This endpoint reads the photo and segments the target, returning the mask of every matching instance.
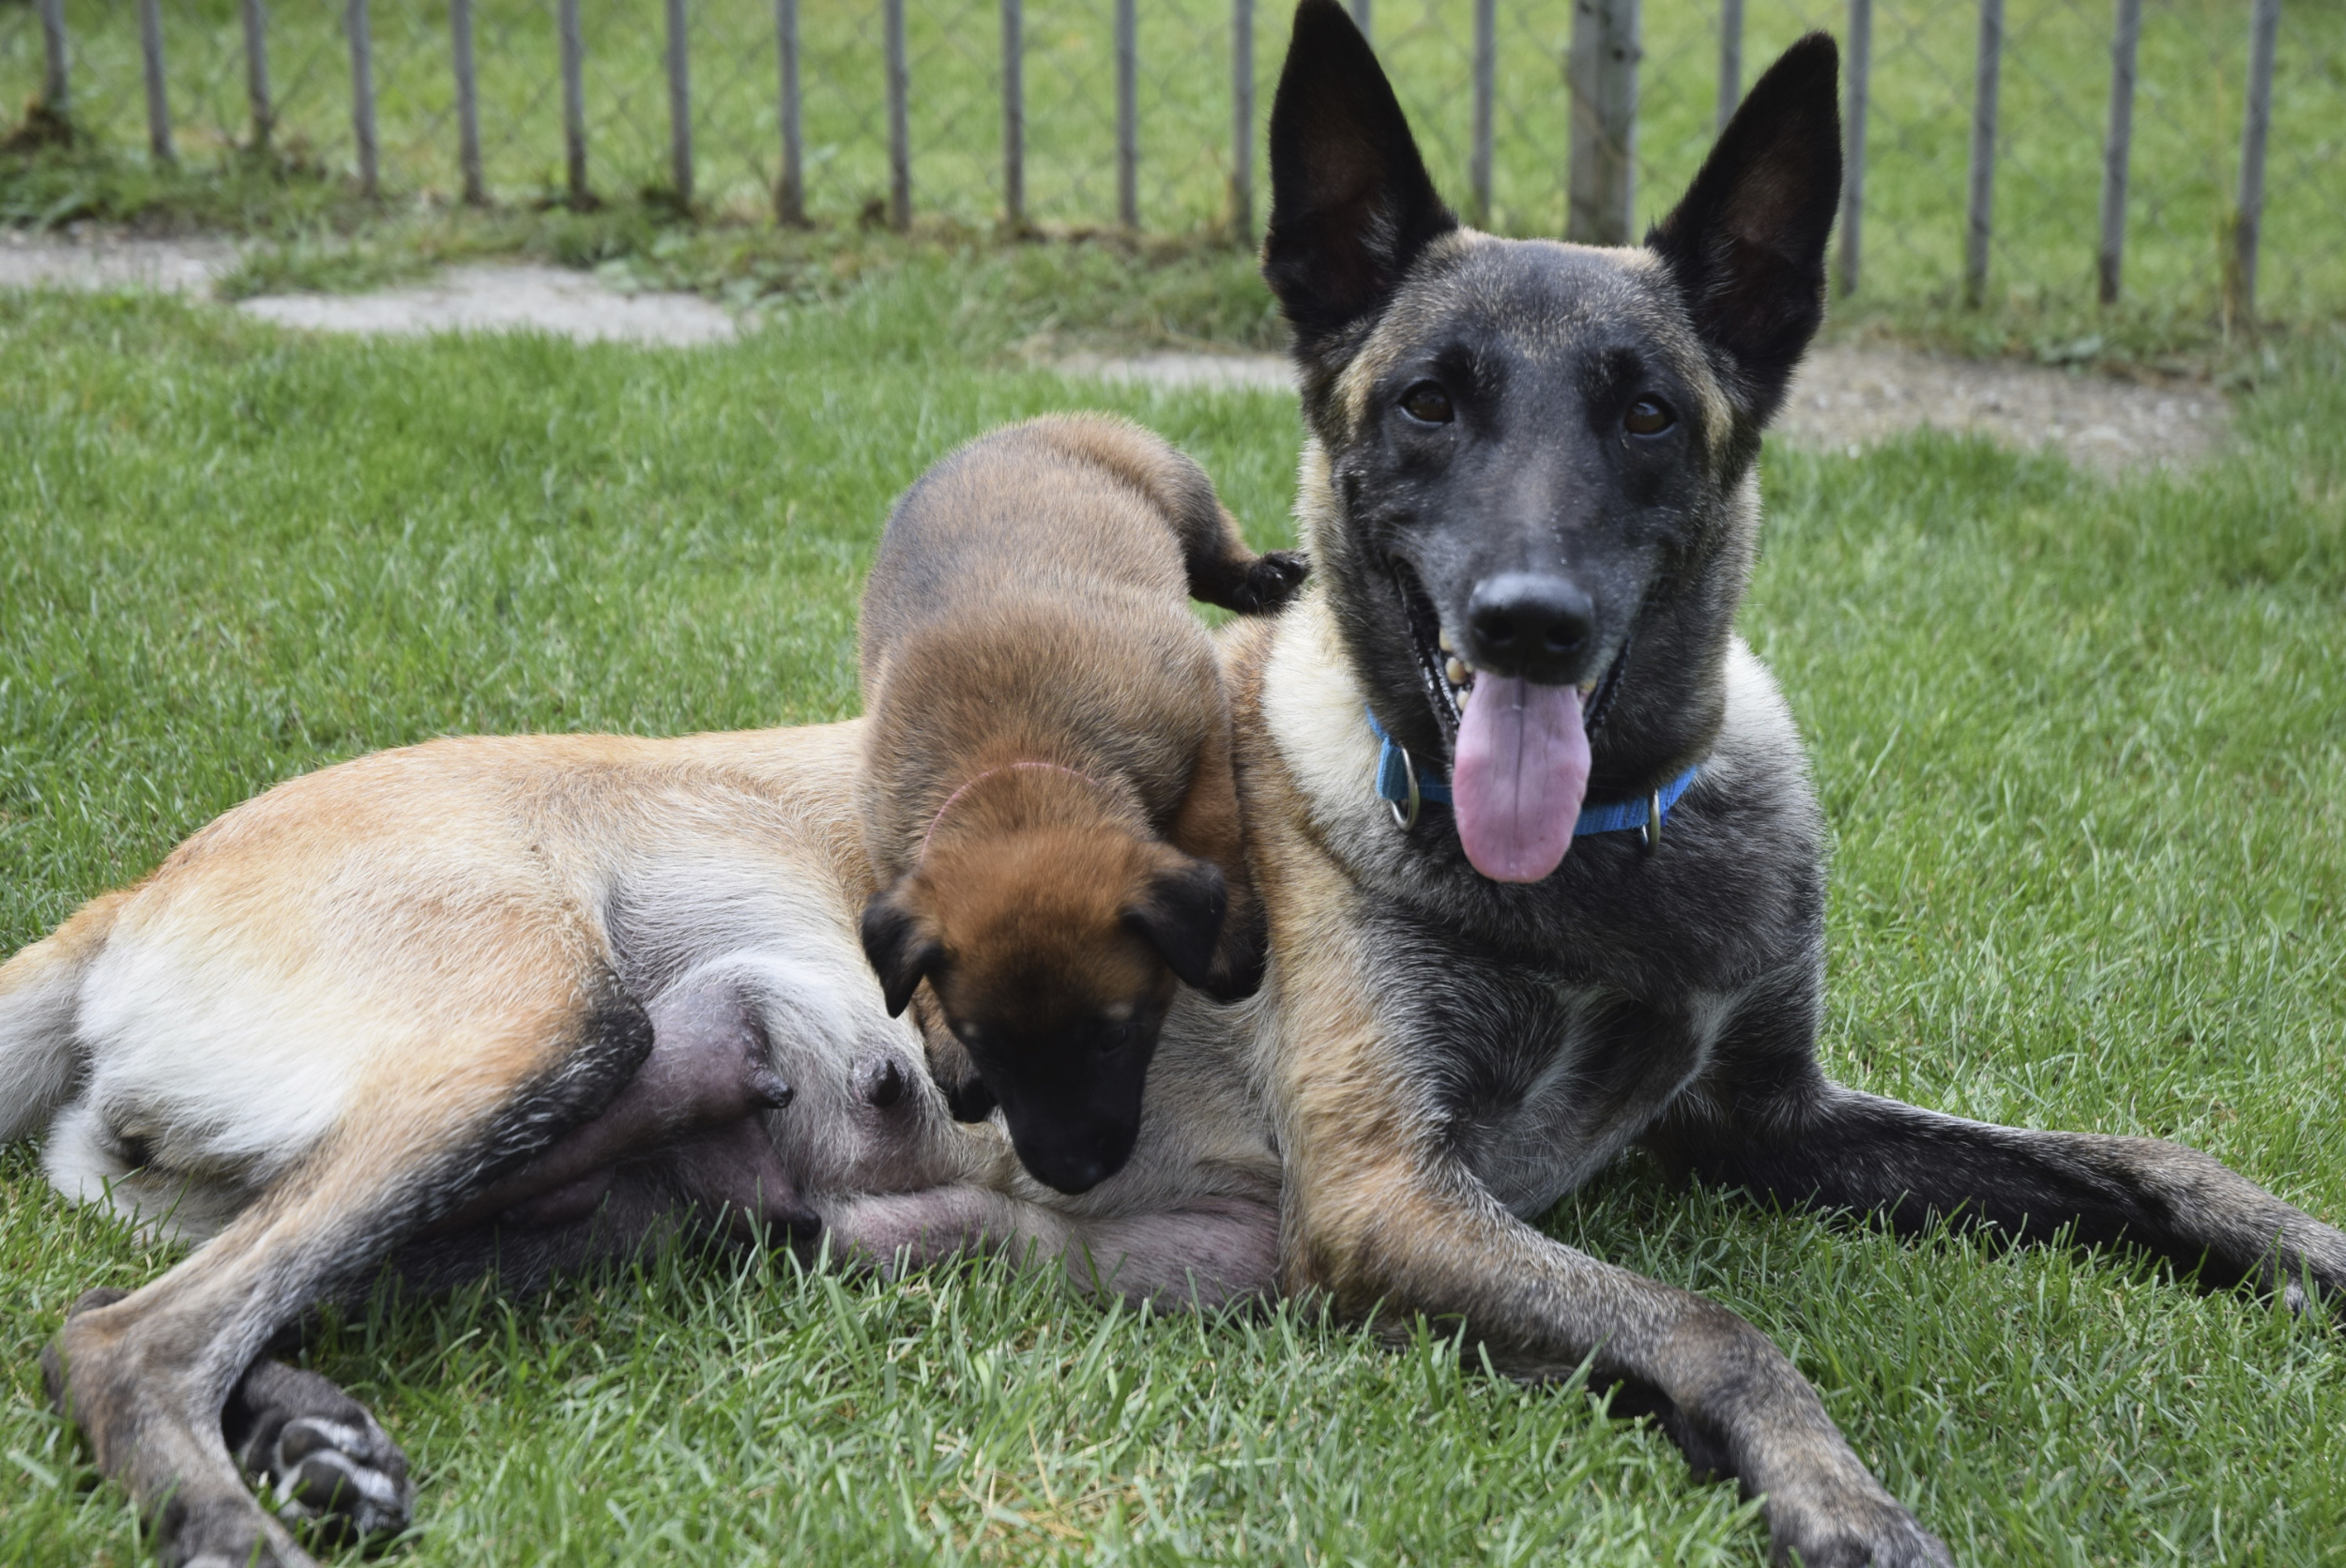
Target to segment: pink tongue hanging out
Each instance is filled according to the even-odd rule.
[[[1452,775],[1453,807],[1461,842],[1470,862],[1484,875],[1501,882],[1536,882],[1553,872],[1569,847],[1587,784],[1592,760],[1577,691],[1570,686],[1544,686],[1478,672],[1461,721]]]

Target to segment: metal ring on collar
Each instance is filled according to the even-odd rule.
[[[1663,815],[1658,790],[1649,792],[1646,821],[1639,829],[1641,853],[1650,856],[1657,850],[1661,841]]]
[[[1386,802],[1398,828],[1405,831],[1412,830],[1419,817],[1422,801],[1419,784],[1411,755],[1407,749],[1396,745],[1393,748],[1401,760],[1407,781],[1408,793],[1406,803],[1392,801]]]

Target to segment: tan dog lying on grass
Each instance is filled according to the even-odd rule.
[[[1176,978],[1223,1002],[1251,995],[1261,982],[1265,929],[1248,877],[1231,754],[1231,723],[1210,637],[1186,603],[1191,594],[1242,613],[1277,609],[1303,579],[1300,556],[1249,552],[1198,465],[1156,436],[1120,419],[1060,415],[995,432],[937,464],[892,513],[867,584],[860,624],[870,747],[862,791],[867,848],[884,885],[864,911],[861,936],[892,1012],[901,1014],[925,979],[951,1034],[932,1046],[932,1062],[960,1115],[981,1115],[998,1102],[1021,1161],[1037,1179],[1069,1195],[1085,1192],[1121,1167],[1139,1134],[1143,1087]],[[950,1041],[958,1039],[980,1081],[970,1085]]]
[[[586,736],[449,739],[365,757],[281,784],[193,834],[139,886],[98,898],[0,968],[0,1141],[46,1134],[45,1169],[62,1192],[203,1245],[144,1289],[84,1296],[43,1360],[50,1393],[154,1524],[164,1563],[239,1568],[308,1563],[281,1519],[310,1519],[336,1537],[403,1529],[414,1501],[404,1457],[366,1410],[322,1377],[262,1358],[264,1347],[320,1302],[361,1296],[384,1268],[428,1289],[495,1271],[509,1289],[671,1235],[750,1244],[769,1241],[914,1265],[991,1247],[1060,1262],[1078,1284],[1177,1305],[1268,1290],[1277,1252],[1279,1167],[1245,1080],[1221,1054],[1227,1028],[1193,1022],[1154,1060],[1151,1115],[1123,1169],[1075,1199],[1028,1179],[998,1131],[957,1124],[922,1064],[921,1036],[886,1008],[855,931],[875,887],[857,809],[865,725],[853,723],[660,740]]]

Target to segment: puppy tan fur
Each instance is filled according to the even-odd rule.
[[[1177,978],[1224,1002],[1252,994],[1262,978],[1264,924],[1247,875],[1231,754],[1230,719],[1211,639],[1186,604],[1190,595],[1250,613],[1284,603],[1303,575],[1298,557],[1250,553],[1198,465],[1150,433],[1106,417],[1052,417],[992,433],[937,464],[899,503],[881,543],[863,601],[861,659],[871,732],[862,795],[867,848],[884,885],[865,912],[862,936],[892,1012],[902,1012],[924,978],[985,1092],[973,1092],[947,1039],[931,1058],[965,1115],[998,1101],[1019,1156],[1035,1178],[1079,1194],[1121,1167],[1138,1133],[1144,1079]]]

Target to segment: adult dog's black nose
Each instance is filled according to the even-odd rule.
[[[1549,574],[1510,571],[1485,580],[1476,586],[1469,604],[1467,636],[1469,656],[1476,668],[1545,685],[1575,684],[1583,677],[1593,640],[1593,606],[1588,594],[1568,579]]]

